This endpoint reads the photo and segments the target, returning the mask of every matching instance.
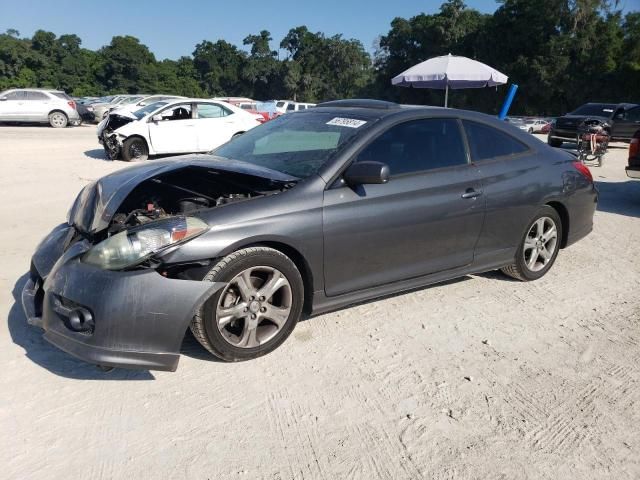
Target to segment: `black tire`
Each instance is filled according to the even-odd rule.
[[[48,120],[51,127],[56,128],[65,128],[68,124],[68,118],[66,114],[62,112],[58,111],[53,111],[48,116]]]
[[[548,138],[548,143],[551,147],[555,147],[557,148],[562,146],[563,142],[563,141],[558,139]]]
[[[293,330],[299,319],[302,311],[304,299],[304,286],[300,273],[295,265],[286,255],[275,249],[264,247],[249,247],[235,252],[221,259],[204,277],[204,281],[229,283],[242,272],[249,268],[261,266],[275,268],[288,280],[291,290],[291,304],[289,316],[275,336],[263,344],[252,348],[235,346],[225,339],[217,325],[216,308],[226,288],[221,289],[208,299],[192,320],[190,327],[191,331],[200,344],[219,359],[231,362],[248,360],[262,356],[272,351],[278,347],[286,340]]]
[[[144,139],[138,137],[134,137],[128,139],[124,141],[121,151],[121,156],[124,161],[143,161],[148,159],[148,147]]]
[[[533,133],[533,128],[529,128],[528,131],[529,134],[533,134],[534,132]]]
[[[528,224],[522,238],[513,263],[501,269],[502,272],[511,277],[521,281],[531,281],[536,280],[545,275],[554,264],[561,246],[561,241],[563,233],[562,228],[562,223],[560,217],[555,209],[549,206],[543,206]],[[525,243],[529,237],[530,232],[536,223],[543,218],[548,218],[554,222],[556,230],[556,242],[551,257],[541,269],[535,271],[529,268],[525,260]]]

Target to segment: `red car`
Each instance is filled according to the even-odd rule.
[[[551,128],[551,123],[549,122],[542,126],[539,133],[548,134]]]
[[[258,102],[252,99],[244,97],[224,97],[215,99],[229,103],[250,113],[253,114],[260,123],[264,123],[278,115],[268,111],[261,106],[267,102]]]
[[[628,177],[636,179],[640,179],[640,130],[637,130],[631,139],[629,148],[629,152],[628,165],[625,169]]]

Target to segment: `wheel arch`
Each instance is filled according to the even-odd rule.
[[[68,120],[69,118],[69,117],[67,113],[63,110],[59,108],[55,108],[51,110],[50,110],[48,114],[46,115],[48,116],[54,113],[62,113]]]
[[[568,210],[564,204],[559,201],[549,201],[546,205],[554,209],[558,214],[561,220],[562,226],[562,236],[561,241],[560,248],[564,248],[567,246],[570,226],[570,219],[569,215]]]
[[[289,244],[278,241],[269,240],[259,241],[238,247],[234,251],[246,248],[263,246],[279,251],[291,259],[300,273],[303,281],[304,289],[304,293],[303,314],[309,314],[312,309],[313,292],[314,284],[313,274],[307,260],[299,250]]]

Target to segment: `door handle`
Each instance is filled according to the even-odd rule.
[[[473,199],[478,197],[482,195],[483,191],[478,191],[472,188],[469,188],[460,196],[464,199]]]

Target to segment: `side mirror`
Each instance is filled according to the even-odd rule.
[[[385,163],[370,161],[364,161],[351,164],[344,173],[343,177],[346,183],[352,186],[366,184],[383,184],[388,182],[389,178],[389,168]]]
[[[163,116],[161,114],[157,114],[153,116],[152,119],[153,122],[159,122],[163,120]]]

